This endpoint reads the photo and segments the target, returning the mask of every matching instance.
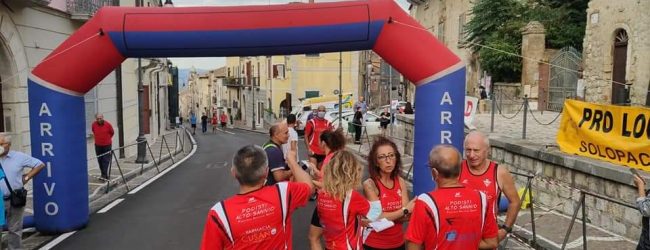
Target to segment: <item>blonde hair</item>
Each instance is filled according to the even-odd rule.
[[[353,154],[346,150],[341,150],[334,153],[334,155],[325,167],[324,176],[324,191],[339,200],[344,200],[346,193],[361,185],[361,166]]]

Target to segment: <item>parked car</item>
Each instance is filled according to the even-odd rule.
[[[380,117],[374,113],[370,111],[366,113],[365,120],[366,129],[369,136],[381,134],[380,123]],[[348,131],[348,126],[352,121],[354,116],[354,112],[346,112],[341,115],[343,121],[341,125],[344,131]],[[338,116],[332,120],[332,122],[335,128],[338,128],[339,124]]]

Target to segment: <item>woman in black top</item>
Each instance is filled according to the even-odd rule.
[[[357,107],[357,109],[354,115],[353,120],[353,125],[355,129],[355,144],[361,144],[361,139],[360,141],[362,130],[362,126],[363,114],[361,111],[361,107]]]
[[[390,119],[391,115],[387,108],[385,108],[383,112],[380,115],[380,126],[382,130],[382,134],[385,135],[387,127],[390,122]]]

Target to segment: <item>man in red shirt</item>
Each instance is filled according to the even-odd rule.
[[[320,169],[322,163],[325,158],[325,154],[320,147],[320,143],[319,139],[321,133],[327,130],[332,130],[333,128],[332,124],[327,120],[325,118],[326,110],[325,106],[322,105],[318,107],[317,112],[315,117],[307,122],[305,126],[304,133],[305,144],[308,149],[308,153],[309,159],[312,164]]]
[[[96,116],[96,120],[91,126],[94,137],[95,143],[95,149],[99,166],[101,173],[101,178],[104,180],[109,180],[108,169],[111,159],[112,155],[109,153],[112,149],[112,138],[114,134],[114,130],[112,126],[109,122],[104,120],[103,114],[97,112]]]
[[[305,205],[313,191],[313,187],[310,176],[296,162],[296,151],[290,151],[287,158],[288,164],[293,174],[295,182],[280,182],[269,186],[265,185],[268,173],[267,157],[264,150],[260,146],[250,145],[239,149],[233,159],[233,166],[230,171],[240,184],[240,189],[238,194],[215,204],[209,211],[205,225],[201,247],[202,250],[219,249],[292,249],[292,226],[291,218],[292,214],[297,208]]]
[[[502,193],[505,195],[509,202],[504,225],[499,225],[499,241],[503,240],[507,234],[511,232],[521,206],[521,202],[516,189],[512,175],[505,166],[500,166],[495,162],[488,160],[488,154],[490,147],[488,138],[480,132],[476,131],[472,131],[466,136],[464,144],[465,159],[462,163],[459,181],[464,185],[484,192],[488,196],[488,200],[494,207],[495,218],[497,213],[499,201]]]
[[[429,156],[429,164],[433,178],[437,185],[437,189],[428,193],[424,193],[418,196],[406,231],[407,249],[411,250],[420,249],[450,249],[454,250],[477,249],[492,249],[497,247],[497,232],[496,219],[490,211],[493,207],[487,200],[487,194],[464,186],[458,182],[461,159],[460,153],[450,145],[440,145],[433,148]]]

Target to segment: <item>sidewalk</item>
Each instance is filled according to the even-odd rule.
[[[113,158],[110,174],[110,181],[108,182],[99,179],[100,171],[97,167],[89,167],[88,171],[89,199],[90,213],[96,212],[111,202],[142,184],[180,160],[190,153],[194,142],[184,133],[183,129],[167,130],[154,142],[150,146],[151,151],[147,150],[146,158],[148,162],[144,164],[135,163],[136,155],[126,158],[117,158],[117,161]],[[26,249],[36,249],[45,243],[58,235],[43,235],[37,232],[33,233],[33,228],[27,230],[23,237],[23,244]],[[31,192],[27,195],[29,197],[24,216],[33,216],[32,189],[31,182],[25,187]],[[137,147],[136,144],[130,147]],[[118,154],[119,150],[114,152]]]

